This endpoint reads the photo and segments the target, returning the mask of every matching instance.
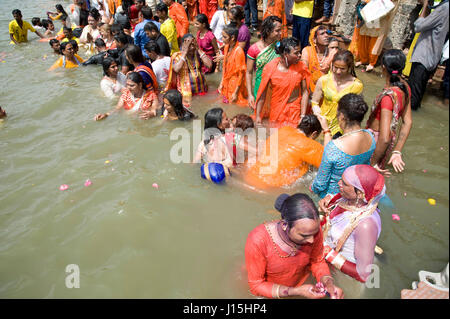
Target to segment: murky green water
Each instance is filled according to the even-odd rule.
[[[243,270],[245,241],[249,232],[263,221],[279,218],[273,211],[273,202],[280,192],[306,192],[314,173],[290,189],[261,194],[245,189],[236,179],[223,188],[200,179],[198,166],[187,164],[173,164],[169,157],[170,148],[177,142],[169,139],[170,131],[180,126],[192,131],[190,123],[163,123],[158,119],[145,121],[120,113],[100,122],[93,122],[93,114],[110,110],[114,105],[101,96],[99,84],[102,74],[99,66],[50,73],[46,71],[57,58],[51,54],[48,44],[35,41],[36,35],[29,35],[29,45],[14,47],[9,45],[7,28],[17,1],[4,0],[0,17],[0,53],[7,53],[0,68],[3,81],[0,90],[0,104],[10,115],[0,126],[0,298],[251,298]],[[366,289],[360,296],[364,298],[399,298],[401,289],[410,287],[419,270],[440,271],[448,261],[449,233],[448,207],[449,203],[448,108],[439,107],[435,96],[426,96],[422,110],[413,114],[414,124],[404,152],[407,168],[404,174],[396,174],[387,182],[388,194],[402,220],[395,222],[391,219],[392,210],[384,209],[382,216],[383,229],[378,243],[385,251],[377,262],[380,268],[380,289]],[[20,0],[20,8],[27,22],[34,16],[42,16],[57,3],[69,1],[40,1]],[[195,100],[193,109],[202,118],[208,108],[222,105],[214,93],[218,80],[217,75],[208,78],[211,93]],[[370,105],[383,84],[383,80],[374,75],[360,74],[365,86],[364,94]],[[81,272],[80,289],[68,289],[65,285],[67,264],[78,264]],[[340,277],[338,281],[350,297],[358,296],[357,289]],[[237,114],[244,109],[224,105],[229,115]],[[70,188],[64,192],[58,189],[61,184],[68,184]],[[438,203],[431,207],[426,200],[431,197]],[[94,184],[85,188],[84,181],[89,178]],[[158,183],[159,189],[153,188],[152,183]]]

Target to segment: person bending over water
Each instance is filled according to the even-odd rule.
[[[259,189],[264,189],[270,187],[283,187],[292,185],[308,171],[311,165],[318,168],[321,162],[323,150],[323,146],[314,140],[319,136],[323,129],[326,131],[324,141],[325,145],[332,139],[328,129],[326,119],[320,116],[311,115],[304,116],[296,129],[289,126],[284,126],[266,140],[265,146],[265,150],[262,150],[256,163],[250,167],[245,177],[246,183]],[[272,148],[273,139],[277,139],[277,147],[276,151]],[[268,150],[271,153],[267,154]]]
[[[402,151],[410,132],[412,125],[411,102],[411,91],[407,83],[400,78],[400,74],[405,66],[406,58],[402,51],[393,49],[384,53],[382,60],[382,65],[383,75],[386,79],[386,85],[382,93],[377,96],[374,102],[371,114],[367,122],[367,128],[373,132],[377,141],[377,145],[371,160],[371,164],[379,166],[381,169],[385,169],[386,164],[392,164],[396,172],[403,172],[405,165],[402,159]],[[397,140],[397,133],[400,122],[400,117],[402,121]]]
[[[80,56],[76,54],[72,43],[70,42],[62,42],[60,45],[60,51],[62,55],[50,68],[49,71],[59,68],[75,68],[80,66],[84,61]]]
[[[140,74],[136,72],[130,72],[127,76],[126,87],[123,91],[116,108],[113,111],[101,114],[97,114],[94,119],[97,121],[104,119],[112,113],[122,109],[133,112],[134,113],[139,112],[141,118],[146,119],[156,116],[160,108],[157,96],[153,90],[146,90],[144,82]]]
[[[174,120],[187,121],[196,118],[196,115],[190,111],[190,110],[183,106],[181,93],[176,90],[172,89],[165,93],[163,99],[163,116],[164,120]]]
[[[199,145],[194,159],[194,163],[198,163],[202,162],[207,163],[218,163],[223,164],[225,167],[232,168],[233,162],[231,155],[228,150],[224,136],[225,131],[230,125],[229,120],[225,112],[220,108],[214,108],[207,111],[205,115],[204,128],[204,140]]]
[[[314,203],[307,194],[298,193],[291,196],[283,194],[278,197],[275,203],[275,207],[281,214],[281,220],[261,224],[249,233],[245,247],[245,259],[248,276],[248,283],[252,294],[269,298],[278,298],[292,296],[300,296],[317,299],[325,297],[325,292],[318,292],[313,285],[304,283],[311,273],[318,283],[322,283],[333,300],[343,298],[342,289],[334,285],[334,281],[330,273],[329,268],[323,256],[323,235],[320,226],[319,214]]]
[[[378,204],[380,200],[385,194],[386,187],[383,176],[374,168],[369,165],[356,165],[349,167],[345,170],[339,183],[339,193],[331,199],[325,198],[319,201],[319,210],[324,212],[326,217],[323,221],[324,241],[324,256],[329,263],[344,273],[361,282],[365,282],[371,273],[371,266],[373,262],[375,247],[381,231],[381,220],[379,215]]]

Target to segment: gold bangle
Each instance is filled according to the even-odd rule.
[[[280,285],[277,285],[276,294],[276,298],[279,299],[280,299],[279,293]]]

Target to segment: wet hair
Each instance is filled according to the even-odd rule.
[[[300,123],[297,127],[299,129],[303,131],[307,137],[310,137],[312,133],[317,132],[320,134],[322,131],[322,127],[316,115],[310,114],[308,114],[303,117]]]
[[[396,49],[392,49],[387,51],[383,54],[382,60],[382,64],[386,69],[390,77],[389,81],[390,81],[391,86],[399,87],[406,95],[406,101],[410,100],[409,99],[409,93],[406,85],[400,80],[400,76],[405,66],[406,58],[404,54],[401,50]]]
[[[60,54],[63,55],[63,51],[65,50],[67,45],[69,44],[73,44],[69,41],[64,41],[66,42],[61,42],[60,45]]]
[[[233,17],[233,20],[239,21],[243,21],[241,20],[244,19],[244,11],[242,7],[238,5],[236,5],[236,6],[230,9],[231,16]]]
[[[99,12],[96,8],[92,8],[89,12],[89,15],[87,16],[90,16],[96,20],[98,21],[101,17],[100,13]]]
[[[39,17],[33,17],[31,20],[33,26],[37,26],[35,25],[41,26],[41,24],[42,26],[41,21]]]
[[[149,20],[153,18],[153,14],[152,9],[148,6],[144,6],[143,8],[142,6],[141,12],[144,19]]]
[[[261,25],[261,36],[263,40],[266,40],[274,30],[275,28],[275,22],[280,22],[278,23],[282,24],[282,21],[279,17],[275,16],[268,16],[268,17],[264,19]]]
[[[77,53],[79,48],[77,41],[72,39],[72,40],[67,41],[72,44],[74,51],[74,53]]]
[[[200,13],[195,18],[200,24],[204,24],[206,29],[210,31],[211,31],[211,29],[208,21],[208,17],[204,14]]]
[[[361,124],[362,121],[365,115],[368,110],[368,106],[361,95],[350,93],[345,95],[339,100],[338,105],[337,113],[343,114],[347,123],[352,124]]]
[[[134,62],[137,63],[144,63],[145,61],[141,48],[135,45],[129,44],[125,50],[125,52],[127,60],[130,59]],[[130,63],[132,62],[130,61],[129,61]]]
[[[204,134],[206,138],[205,137],[204,144],[207,145],[214,137],[214,133],[217,133],[217,130],[222,131],[220,132],[224,133],[218,126],[222,123],[223,109],[221,108],[213,108],[209,110],[205,113],[204,120],[205,118],[204,127]]]
[[[356,78],[357,77],[356,75],[354,61],[354,57],[352,53],[348,50],[343,50],[339,49],[337,53],[335,55],[332,61],[333,65],[336,61],[344,61],[346,64],[349,70],[349,72],[352,76]]]
[[[254,128],[254,123],[253,119],[249,116],[245,114],[238,114],[232,118],[232,122],[234,120],[236,121],[235,126],[236,128],[240,128],[241,130],[245,132],[246,130],[250,128]]]
[[[152,40],[151,40],[145,44],[144,49],[148,51],[149,52],[154,52],[158,55],[160,55],[161,51],[159,46],[157,42]]]
[[[54,43],[59,43],[59,40],[54,38],[49,40],[49,45],[52,47]]]
[[[65,19],[63,20],[67,19],[68,15],[67,12],[66,12],[61,4],[56,4],[55,7],[57,10],[58,11],[61,13],[62,13],[62,15],[61,19]]]
[[[297,193],[291,196],[285,193],[278,196],[276,200],[274,205],[275,209],[281,213],[282,219],[288,223],[288,227],[292,228],[297,220],[306,219],[319,220],[319,213],[312,199],[307,195],[303,193]]]
[[[144,31],[148,31],[149,32],[154,31],[158,31],[159,33],[159,30],[157,26],[152,22],[147,22],[144,27]]]
[[[121,25],[123,30],[131,30],[132,26],[131,28],[131,24],[130,21],[127,21],[122,24]]]
[[[126,34],[121,31],[120,33],[114,36],[114,40],[117,41],[117,42],[125,45],[128,44],[128,39],[126,35]]]
[[[140,72],[129,72],[127,75],[127,79],[128,79],[137,84],[141,83],[142,84],[142,88],[145,89],[145,85],[144,81],[142,77],[139,73]]]
[[[103,39],[99,38],[95,40],[94,43],[96,47],[106,47],[106,45]]]
[[[228,7],[229,3],[229,0],[223,0],[223,2],[222,9],[226,7]]]
[[[277,54],[282,55],[286,53],[290,53],[292,50],[292,48],[300,46],[300,44],[299,40],[293,37],[289,37],[281,40],[277,45],[275,50]]]
[[[133,5],[134,1],[132,0],[123,0],[121,5],[124,13],[128,16],[129,10],[129,8]]]
[[[20,10],[19,9],[15,9],[12,11],[12,15],[17,15],[15,14],[22,16],[22,14]]]
[[[164,95],[163,98],[168,100],[173,108],[179,120],[184,120],[186,112],[187,113],[191,114],[191,118],[196,116],[193,113],[185,107],[183,106],[182,99],[182,94],[178,91],[174,89],[170,89],[172,90],[168,90]]]
[[[105,76],[109,76],[109,75],[108,71],[112,63],[118,63],[111,57],[107,57],[103,59],[102,64],[103,69],[103,73]]]
[[[41,22],[43,27],[47,30],[49,29],[49,25],[53,24],[53,22],[49,19],[42,19],[42,21]]]
[[[164,12],[167,14],[168,14],[168,8],[166,4],[162,3],[158,3],[155,8],[155,11]]]
[[[232,37],[234,36],[236,42],[239,34],[239,29],[234,25],[228,25],[224,27],[223,30],[228,36]]]

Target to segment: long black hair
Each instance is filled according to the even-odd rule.
[[[55,7],[61,14],[62,12],[62,16],[61,19],[66,19],[68,16],[67,12],[66,12],[61,4],[56,4]]]
[[[280,212],[282,219],[288,223],[289,228],[292,228],[297,220],[303,219],[308,218],[306,219],[319,220],[319,213],[312,199],[307,195],[303,193],[297,193],[291,196],[284,194],[279,195],[275,202],[274,206],[276,210]]]
[[[111,57],[105,57],[102,63],[103,71],[105,76],[110,76],[108,71],[112,63],[118,63]]]
[[[172,106],[179,120],[184,120],[187,112],[190,116],[190,118],[194,118],[195,117],[194,113],[193,113],[185,107],[183,106],[182,99],[182,94],[178,91],[174,89],[172,89],[166,92],[163,98],[168,100]]]
[[[398,87],[404,92],[406,97],[406,101],[409,101],[409,93],[407,87],[401,80],[400,76],[405,66],[406,58],[404,54],[401,50],[395,49],[391,49],[384,53],[382,60],[382,65],[386,68],[387,72],[390,76],[389,81],[391,86]]]
[[[204,120],[205,118],[204,127],[204,137],[205,135],[204,144],[207,145],[211,141],[218,132],[224,133],[219,127],[219,126],[222,122],[223,112],[224,112],[222,108],[213,108],[209,110],[205,113]]]

